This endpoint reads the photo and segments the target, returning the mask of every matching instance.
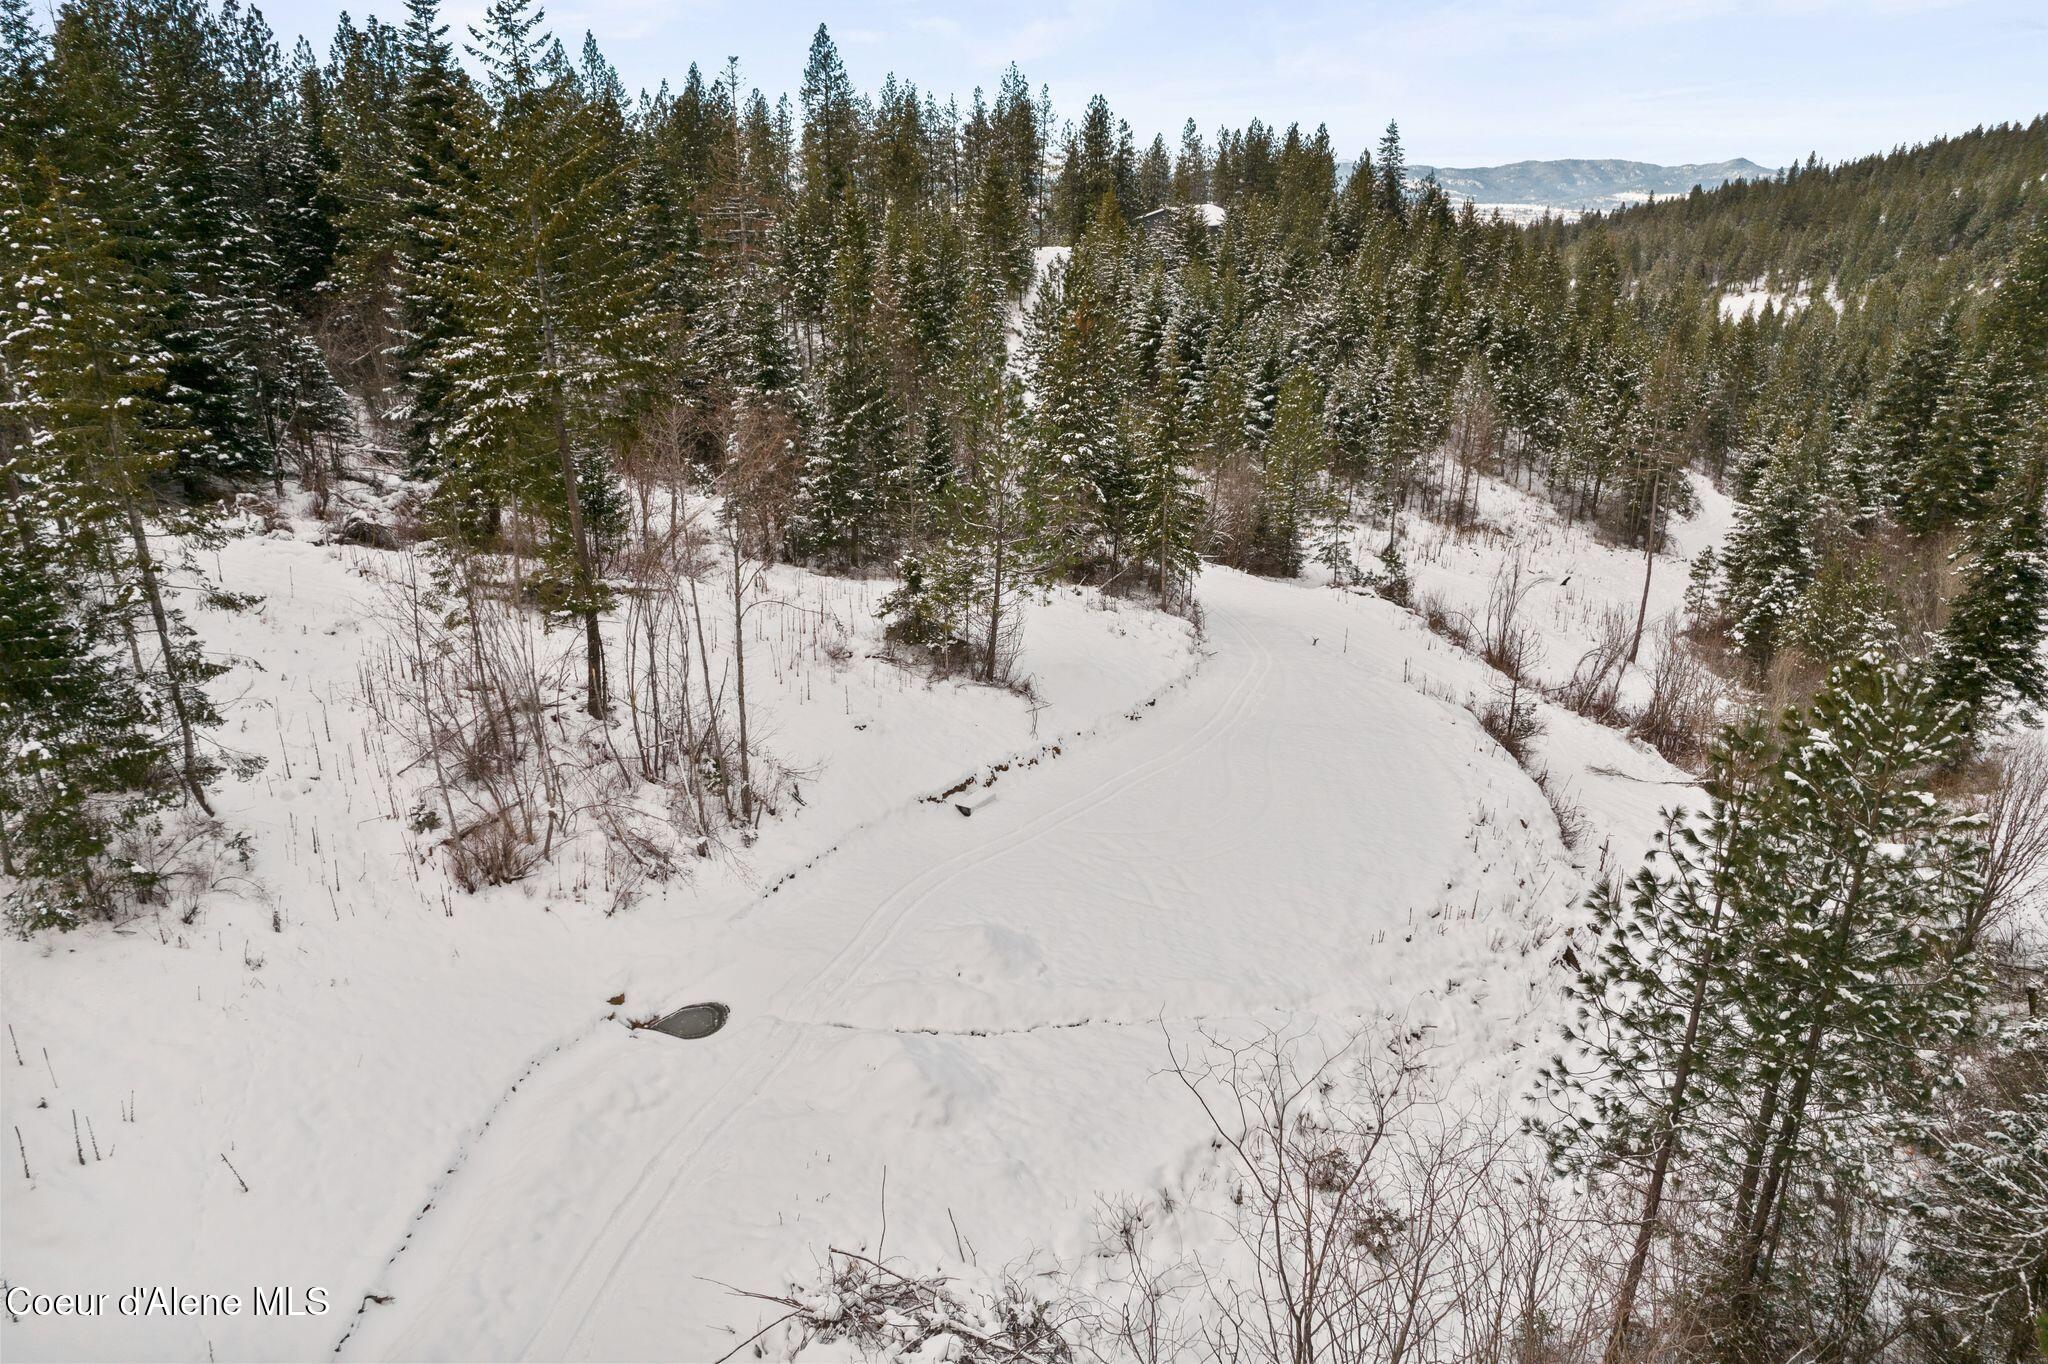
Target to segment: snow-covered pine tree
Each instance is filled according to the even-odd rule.
[[[1272,433],[1256,456],[1257,486],[1247,565],[1257,571],[1284,577],[1298,576],[1303,566],[1307,539],[1332,511],[1327,481],[1330,460],[1330,442],[1320,387],[1313,375],[1299,368],[1281,382]]]
[[[1817,570],[1818,556],[1813,541],[1812,511],[1821,494],[1811,474],[1808,458],[1796,439],[1788,439],[1761,455],[1749,477],[1749,493],[1737,507],[1735,523],[1722,554],[1722,609],[1736,641],[1753,662],[1761,665],[1771,658]]]
[[[13,506],[17,543],[59,547],[66,579],[103,585],[109,620],[126,633],[130,657],[170,731],[178,782],[192,801],[211,814],[206,788],[222,764],[201,750],[199,732],[221,721],[204,686],[224,668],[206,657],[172,600],[154,544],[153,517],[194,545],[206,543],[214,528],[205,505],[171,510],[156,496],[188,446],[207,440],[166,397],[171,355],[157,339],[169,330],[162,310],[102,222],[73,190],[44,173],[40,184],[14,175],[0,192],[0,264],[17,307],[5,339],[9,488],[23,499]]]
[[[818,417],[800,483],[793,539],[800,553],[829,563],[859,567],[886,553],[892,545],[905,474],[901,416],[887,380],[885,340],[874,329],[877,256],[869,210],[850,192],[837,213],[838,246],[834,255],[821,393],[817,400]]]
[[[1133,358],[1127,345],[1130,286],[1129,240],[1112,200],[1104,198],[1093,225],[1065,263],[1053,269],[1041,283],[1027,323],[1025,346],[1032,437],[1045,471],[1039,482],[1049,524],[1061,526],[1074,563],[1113,581],[1122,574],[1141,512],[1127,407]]]
[[[464,229],[458,214],[476,179],[468,154],[474,143],[475,98],[447,40],[448,27],[439,21],[438,0],[408,0],[408,19],[403,30],[404,82],[395,124],[399,147],[397,214],[391,263],[396,337],[389,353],[403,389],[401,415],[407,464],[418,475],[437,471],[436,448],[452,419],[449,367],[436,362],[437,354],[460,340],[455,301],[456,244]]]
[[[549,612],[579,621],[584,636],[586,709],[597,718],[609,713],[601,616],[609,600],[599,556],[624,519],[611,459],[629,433],[633,410],[624,400],[654,358],[647,270],[634,254],[632,215],[616,139],[616,111],[588,99],[558,44],[536,33],[540,17],[527,0],[496,0],[474,37],[488,85],[494,155],[475,158],[480,173],[462,203],[463,232],[455,249],[454,298],[460,338],[435,352],[456,414],[444,433],[437,499],[451,524],[478,528],[478,508],[516,507],[540,525],[546,574],[540,589]]]
[[[8,928],[25,933],[47,928],[68,928],[115,911],[124,900],[149,891],[148,874],[135,863],[110,856],[117,836],[177,799],[176,761],[151,713],[150,697],[109,639],[119,631],[110,609],[64,570],[81,567],[31,529],[51,518],[52,507],[33,496],[16,470],[8,470],[7,489],[13,512],[0,531],[0,720],[0,867],[15,883],[0,912]]]
[[[198,102],[205,96],[191,69],[160,53],[145,73],[136,131],[140,203],[115,207],[112,220],[137,234],[134,250],[161,284],[167,325],[160,335],[169,359],[165,399],[183,408],[193,439],[180,443],[179,473],[190,485],[205,486],[208,480],[271,472],[275,465],[262,428],[266,409],[254,360],[269,313],[241,254],[252,244],[223,185],[218,134]]]
[[[1763,817],[1759,809],[1776,755],[1768,725],[1752,721],[1729,727],[1709,749],[1705,812],[1668,811],[1642,867],[1624,884],[1608,881],[1590,896],[1588,935],[1573,944],[1576,975],[1567,990],[1574,1012],[1562,1035],[1566,1047],[1542,1068],[1539,1081],[1557,1113],[1542,1129],[1556,1163],[1580,1175],[1619,1180],[1635,1215],[1636,1232],[1616,1290],[1616,1306],[1605,1358],[1624,1360],[1636,1328],[1634,1305],[1657,1240],[1668,1232],[1666,1204],[1713,1110],[1699,1096],[1726,1082],[1734,1036],[1725,1015],[1749,956],[1744,926]]]
[[[1923,1124],[1955,1080],[1956,1042],[1975,1030],[1982,982],[1957,933],[1977,892],[1981,851],[1969,837],[1969,821],[1932,796],[1927,783],[1958,740],[1926,686],[1878,661],[1855,661],[1835,670],[1809,712],[1787,716],[1774,742],[1753,731],[1728,734],[1717,749],[1704,818],[1671,821],[1630,889],[1607,888],[1593,898],[1597,954],[1582,956],[1570,1046],[1545,1072],[1563,1116],[1548,1130],[1569,1169],[1630,1172],[1639,1183],[1640,1227],[1629,1275],[1639,1278],[1663,1207],[1677,1192],[1696,1213],[1682,1254],[1708,1315],[1738,1358],[1771,1358],[1816,1319],[1785,1317],[1787,1307],[1826,1306],[1805,1276],[1837,1261],[1823,1204],[1877,1214],[1899,1193],[1880,1174],[1897,1143],[1924,1139]],[[1631,1323],[1617,1317],[1613,1346],[1626,1346]]]
[[[1065,547],[1050,539],[1044,515],[1046,482],[1062,476],[1044,465],[1043,448],[1029,439],[1020,380],[1006,371],[1000,280],[985,276],[968,313],[979,321],[966,334],[956,390],[963,465],[953,477],[944,548],[958,584],[965,637],[977,674],[986,682],[1004,681],[1018,646],[1022,605],[1029,594],[1044,587],[1061,564]]]
[[[318,346],[305,334],[292,302],[306,303],[326,272],[333,245],[331,210],[313,148],[302,148],[299,122],[274,37],[259,12],[230,5],[220,15],[224,105],[218,116],[222,165],[221,216],[227,230],[220,287],[232,294],[223,315],[233,326],[231,341],[248,381],[263,453],[276,491],[282,494],[287,463],[296,463],[309,483],[321,472],[315,441],[328,437],[330,462],[337,451],[333,443],[354,427],[349,404]]]
[[[295,46],[286,81],[295,98],[285,100],[274,136],[277,156],[276,191],[271,204],[269,229],[280,268],[279,297],[302,318],[315,310],[319,294],[328,285],[339,243],[339,219],[344,209],[336,192],[340,163],[330,126],[329,94],[310,44],[302,37]]]
[[[1163,606],[1172,610],[1186,605],[1199,564],[1198,547],[1205,508],[1190,464],[1191,433],[1185,412],[1187,397],[1185,377],[1169,345],[1149,402],[1138,410],[1142,425],[1138,434],[1135,464],[1139,517],[1134,529],[1136,552],[1150,561],[1154,588]]]
[[[1867,1215],[1887,1206],[1899,1193],[1878,1174],[1900,1142],[1920,1141],[1937,1099],[1958,1081],[1959,1042],[1976,1030],[1983,983],[1976,957],[1958,946],[1961,926],[1979,894],[1983,848],[1970,836],[1970,818],[1941,803],[1929,789],[1930,778],[1956,751],[1960,734],[1926,683],[1882,661],[1858,660],[1835,669],[1808,711],[1783,721],[1782,755],[1758,823],[1759,847],[1740,891],[1740,923],[1747,959],[1723,1021],[1737,1029],[1723,1086],[1727,1106],[1704,1156],[1710,1182],[1728,1194],[1721,1260],[1738,1347],[1769,1357],[1810,1326],[1786,1323],[1781,1310],[1813,1302],[1810,1275],[1831,1272],[1823,1203],[1850,1191]]]
[[[1027,207],[1019,192],[1015,170],[999,158],[989,157],[973,187],[969,207],[969,229],[978,266],[994,272],[1012,295],[1021,295],[1030,278],[1032,264]]]
[[[2009,478],[2002,502],[1957,556],[1963,560],[1960,590],[1950,607],[1949,619],[1937,640],[1934,670],[1943,698],[1961,708],[1965,726],[1973,732],[1995,726],[2009,709],[2022,717],[2048,707],[2048,662],[2044,662],[2043,642],[2048,639],[2048,526],[2043,526],[2048,453],[2039,445],[2022,470]]]

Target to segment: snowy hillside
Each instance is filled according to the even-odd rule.
[[[1490,203],[1543,205],[1554,208],[1599,211],[1610,210],[1649,199],[1685,195],[1696,186],[1711,190],[1730,181],[1768,179],[1773,172],[1743,157],[1714,163],[1662,165],[1628,160],[1573,158],[1525,161],[1486,167],[1458,167],[1408,166],[1409,175],[1416,183],[1431,177],[1455,198]]]
[[[768,1317],[719,1285],[774,1286],[806,1275],[828,1247],[877,1235],[886,1171],[888,1246],[920,1262],[1085,1248],[1098,1198],[1199,1184],[1206,1150],[1200,1116],[1160,1077],[1168,1039],[1234,1020],[1391,1018],[1431,1034],[1463,1086],[1512,1098],[1527,1081],[1520,1056],[1551,1020],[1559,939],[1595,866],[1636,852],[1683,775],[1617,732],[1547,706],[1542,761],[1591,827],[1568,849],[1550,801],[1467,709],[1500,676],[1385,600],[1211,568],[1200,579],[1204,639],[1177,619],[1066,588],[1029,614],[1023,665],[1034,697],[922,679],[874,656],[874,604],[887,586],[779,570],[773,592],[789,609],[754,616],[764,724],[802,804],[617,913],[604,862],[577,843],[523,884],[465,896],[401,814],[420,783],[363,700],[384,639],[379,589],[405,556],[320,543],[317,522],[234,540],[218,555],[223,585],[264,595],[258,610],[203,620],[236,654],[230,738],[270,762],[251,783],[222,787],[222,815],[253,838],[248,866],[223,866],[211,894],[115,927],[2,946],[11,1041],[3,1120],[20,1129],[31,1180],[9,1196],[4,1267],[10,1283],[284,1284],[325,1290],[326,1315],[10,1320],[0,1327],[9,1357],[341,1358],[715,1358]],[[1641,559],[1588,547],[1504,485],[1487,491],[1487,515],[1534,533],[1411,539],[1418,583],[1470,603],[1510,557],[1580,575],[1535,612],[1553,671],[1609,598],[1632,603]],[[696,999],[728,1003],[732,1022],[696,1043],[626,1026]],[[1684,572],[1661,561],[1653,607],[1667,610]]]

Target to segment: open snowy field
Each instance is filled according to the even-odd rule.
[[[1512,1098],[1526,1086],[1526,1050],[1552,1023],[1559,938],[1599,865],[1633,859],[1684,776],[1620,734],[1546,706],[1540,758],[1589,830],[1569,849],[1546,797],[1465,709],[1501,679],[1405,611],[1372,597],[1209,569],[1199,583],[1206,628],[1067,589],[1029,614],[1022,663],[1036,697],[920,678],[875,656],[874,604],[887,587],[779,570],[773,592],[791,607],[754,616],[766,747],[801,773],[802,807],[614,915],[602,867],[573,844],[527,883],[469,897],[398,816],[419,782],[365,707],[359,675],[383,646],[377,579],[396,556],[319,544],[308,521],[295,536],[243,537],[219,553],[221,582],[266,598],[256,611],[202,622],[239,655],[228,738],[269,761],[254,781],[222,788],[223,816],[254,835],[254,857],[195,908],[5,947],[5,1123],[20,1129],[31,1178],[9,1178],[0,1271],[37,1291],[324,1289],[323,1315],[5,1320],[9,1358],[717,1358],[774,1313],[723,1286],[772,1289],[809,1277],[828,1245],[873,1244],[886,1209],[888,1249],[917,1263],[1085,1253],[1099,1199],[1164,1192],[1197,1202],[1211,1155],[1201,1115],[1163,1072],[1169,1039],[1231,1022],[1309,1020],[1341,1031],[1380,1018],[1426,1031],[1460,1086]],[[1556,660],[1603,593],[1633,601],[1640,558],[1602,559],[1555,530],[1530,553],[1566,556],[1587,575],[1541,615]],[[1505,551],[1485,538],[1410,547],[1419,581],[1481,598]],[[691,1043],[624,1025],[697,999],[731,1005],[724,1031]],[[1668,610],[1684,570],[1664,558],[1652,610]],[[1489,513],[1543,512],[1505,488],[1489,491]]]

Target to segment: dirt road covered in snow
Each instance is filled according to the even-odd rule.
[[[1081,1255],[1105,1200],[1189,1203],[1216,1185],[1205,1120],[1167,1070],[1169,1042],[1249,1023],[1348,1029],[1386,1017],[1427,1031],[1446,1067],[1477,1092],[1513,1097],[1554,1007],[1556,933],[1601,863],[1635,856],[1677,772],[1615,733],[1549,708],[1536,756],[1591,830],[1568,850],[1546,797],[1471,716],[1502,679],[1395,606],[1368,596],[1208,569],[1199,584],[1208,629],[1198,655],[1177,618],[1067,590],[1031,610],[1025,656],[1038,699],[923,677],[874,657],[873,584],[778,569],[804,631],[760,617],[760,724],[772,752],[803,769],[803,803],[678,881],[618,909],[598,849],[578,843],[522,882],[466,897],[448,883],[433,841],[408,829],[409,754],[361,689],[381,658],[374,555],[291,535],[236,539],[219,553],[223,582],[265,598],[259,609],[206,622],[241,661],[228,738],[268,765],[219,793],[226,825],[251,833],[250,855],[192,907],[164,906],[123,925],[0,945],[7,1020],[24,1060],[0,1062],[0,1119],[22,1130],[29,1175],[10,1175],[0,1277],[39,1292],[326,1290],[325,1315],[0,1319],[7,1357],[92,1358],[716,1358],[774,1313],[725,1287],[777,1290],[811,1275],[829,1245],[878,1246],[915,1264]],[[698,1042],[627,1029],[624,1022],[704,999],[731,1006],[728,1025]],[[823,650],[809,621],[843,619],[842,648]],[[993,782],[925,800],[970,773]]]
[[[659,1003],[724,1000],[734,1011],[725,1030],[700,1042],[601,1028],[546,1061],[498,1111],[370,1291],[383,1298],[350,1323],[343,1358],[712,1358],[766,1318],[723,1285],[778,1290],[835,1244],[875,1244],[887,1206],[887,1250],[929,1263],[971,1244],[982,1261],[1081,1248],[1097,1197],[1170,1188],[1207,1156],[1206,1129],[1164,1069],[1167,1039],[1222,1019],[1390,1015],[1431,1028],[1447,1059],[1504,1076],[1510,1047],[1548,1016],[1544,939],[1585,878],[1540,791],[1446,695],[1473,663],[1441,648],[1384,602],[1213,570],[1202,579],[1209,657],[1193,676],[1037,764],[1002,772],[970,819],[948,802],[915,804],[881,821],[720,928]],[[1652,762],[1603,732],[1571,731],[1606,762]]]

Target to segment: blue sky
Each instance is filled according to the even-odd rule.
[[[1195,117],[1204,130],[1248,121],[1327,123],[1344,157],[1372,141],[1389,118],[1399,118],[1412,160],[1454,166],[1570,156],[1621,157],[1671,163],[1745,156],[1774,167],[1813,150],[1830,160],[2048,111],[2048,0],[1580,0],[1457,0],[1422,3],[1162,3],[1157,0],[1047,0],[1031,5],[890,1],[788,5],[762,0],[555,0],[547,19],[574,51],[589,28],[632,90],[680,76],[694,59],[709,75],[736,54],[747,84],[794,93],[812,30],[827,22],[857,85],[871,90],[889,70],[941,95],[993,88],[1006,61],[1017,60],[1034,86],[1048,83],[1063,117],[1099,90],[1144,139]],[[304,32],[323,54],[339,7],[323,0],[278,0],[262,8],[287,43]],[[354,0],[356,11],[402,21],[403,0]],[[456,28],[480,15],[485,0],[443,0]]]

